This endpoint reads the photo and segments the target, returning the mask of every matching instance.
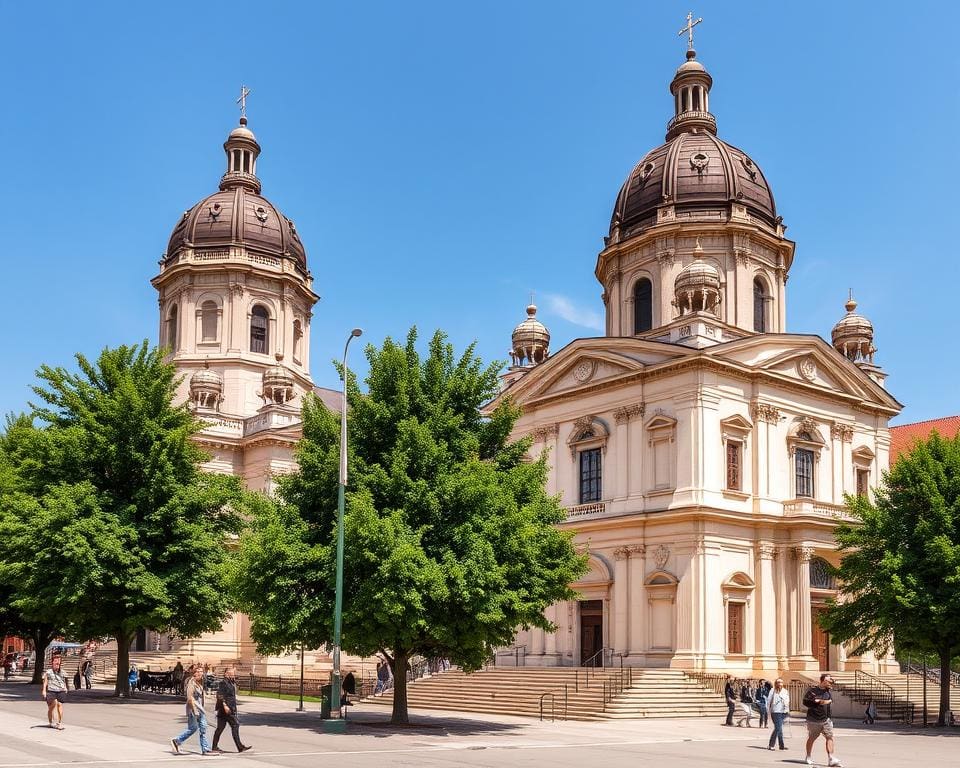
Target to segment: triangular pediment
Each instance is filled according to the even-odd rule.
[[[898,409],[901,405],[877,383],[819,337],[783,334],[765,334],[714,347],[707,354],[737,364],[749,370],[765,372],[773,378]]]
[[[545,397],[570,393],[622,380],[628,381],[651,366],[662,364],[690,354],[689,350],[665,344],[634,339],[613,337],[576,340],[541,364],[527,372],[506,392],[519,404]]]

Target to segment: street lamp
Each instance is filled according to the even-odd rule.
[[[338,488],[336,590],[335,602],[333,652],[333,667],[331,693],[331,714],[335,712],[340,713],[341,707],[341,668],[340,663],[341,647],[342,598],[343,588],[344,526],[345,490],[347,479],[347,383],[348,378],[347,355],[350,343],[354,338],[362,335],[362,329],[354,328],[346,341],[343,358],[342,373],[343,387],[342,391],[340,457]],[[336,720],[328,720],[328,730],[342,732],[345,728],[345,722],[340,718]]]

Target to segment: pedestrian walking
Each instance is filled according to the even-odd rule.
[[[759,727],[767,728],[769,724],[768,713],[766,702],[770,687],[768,681],[761,680],[756,689],[755,694],[755,703],[759,711]]]
[[[52,655],[51,660],[51,667],[45,671],[42,683],[41,696],[46,702],[48,711],[47,713],[49,726],[58,730],[63,730],[64,726],[62,724],[65,695],[69,688],[68,681],[61,668],[62,660],[61,655]],[[54,723],[54,715],[56,715],[56,723]]]
[[[842,762],[834,756],[834,738],[833,725],[831,717],[831,706],[832,700],[831,689],[834,681],[828,672],[820,675],[820,685],[808,690],[803,699],[803,704],[807,709],[806,722],[808,733],[806,744],[806,756],[805,760],[808,765],[815,765],[812,755],[813,748],[817,739],[821,734],[825,737],[828,766],[842,766]]]
[[[225,668],[223,678],[220,682],[217,691],[216,703],[217,725],[214,735],[212,751],[216,753],[224,752],[218,746],[220,737],[225,728],[229,723],[231,730],[231,734],[238,753],[250,750],[251,746],[242,744],[239,733],[239,715],[237,703],[237,697],[236,668],[232,665]]]
[[[92,660],[90,657],[86,657],[82,663],[80,671],[84,681],[86,690],[90,690],[92,688],[93,666]]]
[[[790,712],[790,701],[789,692],[784,686],[783,678],[777,678],[767,696],[766,707],[773,721],[773,730],[768,743],[768,750],[774,750],[774,743],[778,742],[780,751],[786,749],[783,736],[783,725]]]
[[[184,683],[184,668],[179,658],[172,672],[172,679],[174,690],[177,695],[183,695],[184,691],[183,685]]]
[[[729,726],[733,726],[733,717],[735,708],[737,703],[737,699],[732,681],[731,676],[727,673],[724,694],[728,710],[724,725]]]
[[[174,752],[180,754],[180,745],[199,730],[200,747],[202,755],[213,754],[207,740],[207,722],[204,708],[205,704],[202,676],[203,672],[202,667],[196,667],[193,674],[185,684],[187,727],[185,731],[171,740]]]
[[[874,724],[877,717],[877,708],[875,702],[871,699],[868,703],[865,712],[865,716],[863,722],[866,724]]]

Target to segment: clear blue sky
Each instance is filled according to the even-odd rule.
[[[252,88],[247,114],[264,150],[258,168],[266,195],[298,224],[321,297],[312,325],[313,375],[321,386],[338,384],[331,364],[352,326],[363,326],[365,342],[443,327],[459,348],[475,338],[484,359],[505,359],[510,335],[534,289],[556,351],[575,337],[593,335],[603,307],[593,271],[617,191],[631,168],[647,150],[661,143],[673,107],[667,86],[685,51],[678,35],[689,5],[672,2],[427,2],[31,3],[0,0],[0,106],[1,285],[6,315],[0,412],[24,409],[39,364],[69,364],[73,354],[157,336],[157,301],[149,282],[179,214],[216,188],[224,163],[221,144],[238,117],[235,101],[241,82]],[[770,181],[798,253],[788,286],[788,330],[826,336],[842,314],[848,286],[876,328],[877,360],[889,372],[888,387],[906,406],[901,422],[959,413],[960,363],[950,340],[958,329],[957,189],[958,63],[952,42],[960,17],[955,3],[804,2],[714,2],[698,2],[696,49],[716,81],[710,100],[722,137],[749,152]]]

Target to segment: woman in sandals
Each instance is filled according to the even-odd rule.
[[[51,660],[51,667],[45,672],[43,677],[41,695],[46,701],[48,710],[48,722],[50,726],[59,730],[63,729],[62,721],[64,697],[68,687],[67,680],[61,669],[62,660],[60,655],[52,655]],[[56,724],[54,724],[54,713],[56,713]]]

